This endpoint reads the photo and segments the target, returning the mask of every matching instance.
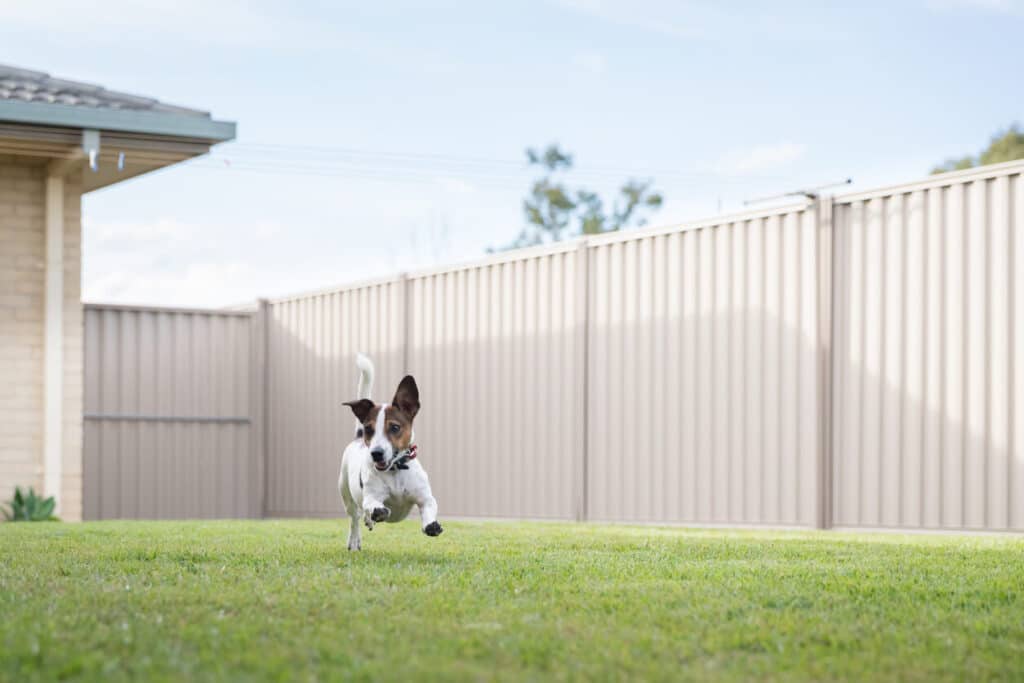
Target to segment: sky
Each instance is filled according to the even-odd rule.
[[[852,178],[858,189],[917,179],[945,158],[978,152],[996,132],[1024,119],[1021,74],[1024,55],[1024,0],[913,0],[847,3],[564,0],[250,3],[239,0],[107,0],[99,6],[74,0],[0,0],[0,62],[210,111],[216,119],[238,122],[238,138],[204,157],[88,194],[83,199],[83,297],[86,301],[208,307],[226,306],[482,257],[487,248],[510,243],[523,225],[522,200],[537,172],[526,165],[524,149],[558,142],[576,161],[565,182],[602,192],[607,202],[628,178],[652,179],[666,201],[649,225],[669,225],[745,209],[744,200]]]

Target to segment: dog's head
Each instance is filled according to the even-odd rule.
[[[380,405],[368,399],[361,399],[344,403],[351,408],[356,418],[362,426],[362,437],[369,448],[376,469],[384,471],[390,468],[399,454],[409,447],[413,440],[413,421],[420,408],[418,388],[413,376],[407,376],[402,379],[390,404]]]

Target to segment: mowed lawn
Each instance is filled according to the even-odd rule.
[[[448,523],[441,538],[425,538],[415,524],[383,525],[364,536],[362,553],[347,552],[342,521],[0,524],[0,678],[7,681],[69,679],[472,680],[678,680],[715,678],[725,680],[949,680],[1024,679],[1024,541],[1019,538],[772,533],[533,523]]]

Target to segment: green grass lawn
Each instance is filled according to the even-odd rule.
[[[1024,679],[1024,540],[1016,538],[736,532],[524,523],[449,523],[441,538],[425,538],[414,524],[382,525],[364,536],[362,553],[347,552],[342,521],[270,521],[258,522],[0,524],[0,679],[8,681],[72,678],[101,680],[208,679],[510,680],[861,679]]]

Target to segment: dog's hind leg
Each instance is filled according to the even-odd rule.
[[[360,519],[358,515],[353,515],[352,514],[347,546],[349,551],[357,550],[361,550],[361,536]]]
[[[342,495],[345,500],[346,511],[350,518],[350,527],[347,544],[348,550],[361,550],[361,545],[360,510],[352,499],[350,495]]]
[[[361,550],[361,530],[359,525],[360,511],[353,498],[352,493],[349,487],[347,468],[343,462],[342,470],[339,480],[339,489],[346,511],[350,518],[351,522],[347,544],[348,550]]]

